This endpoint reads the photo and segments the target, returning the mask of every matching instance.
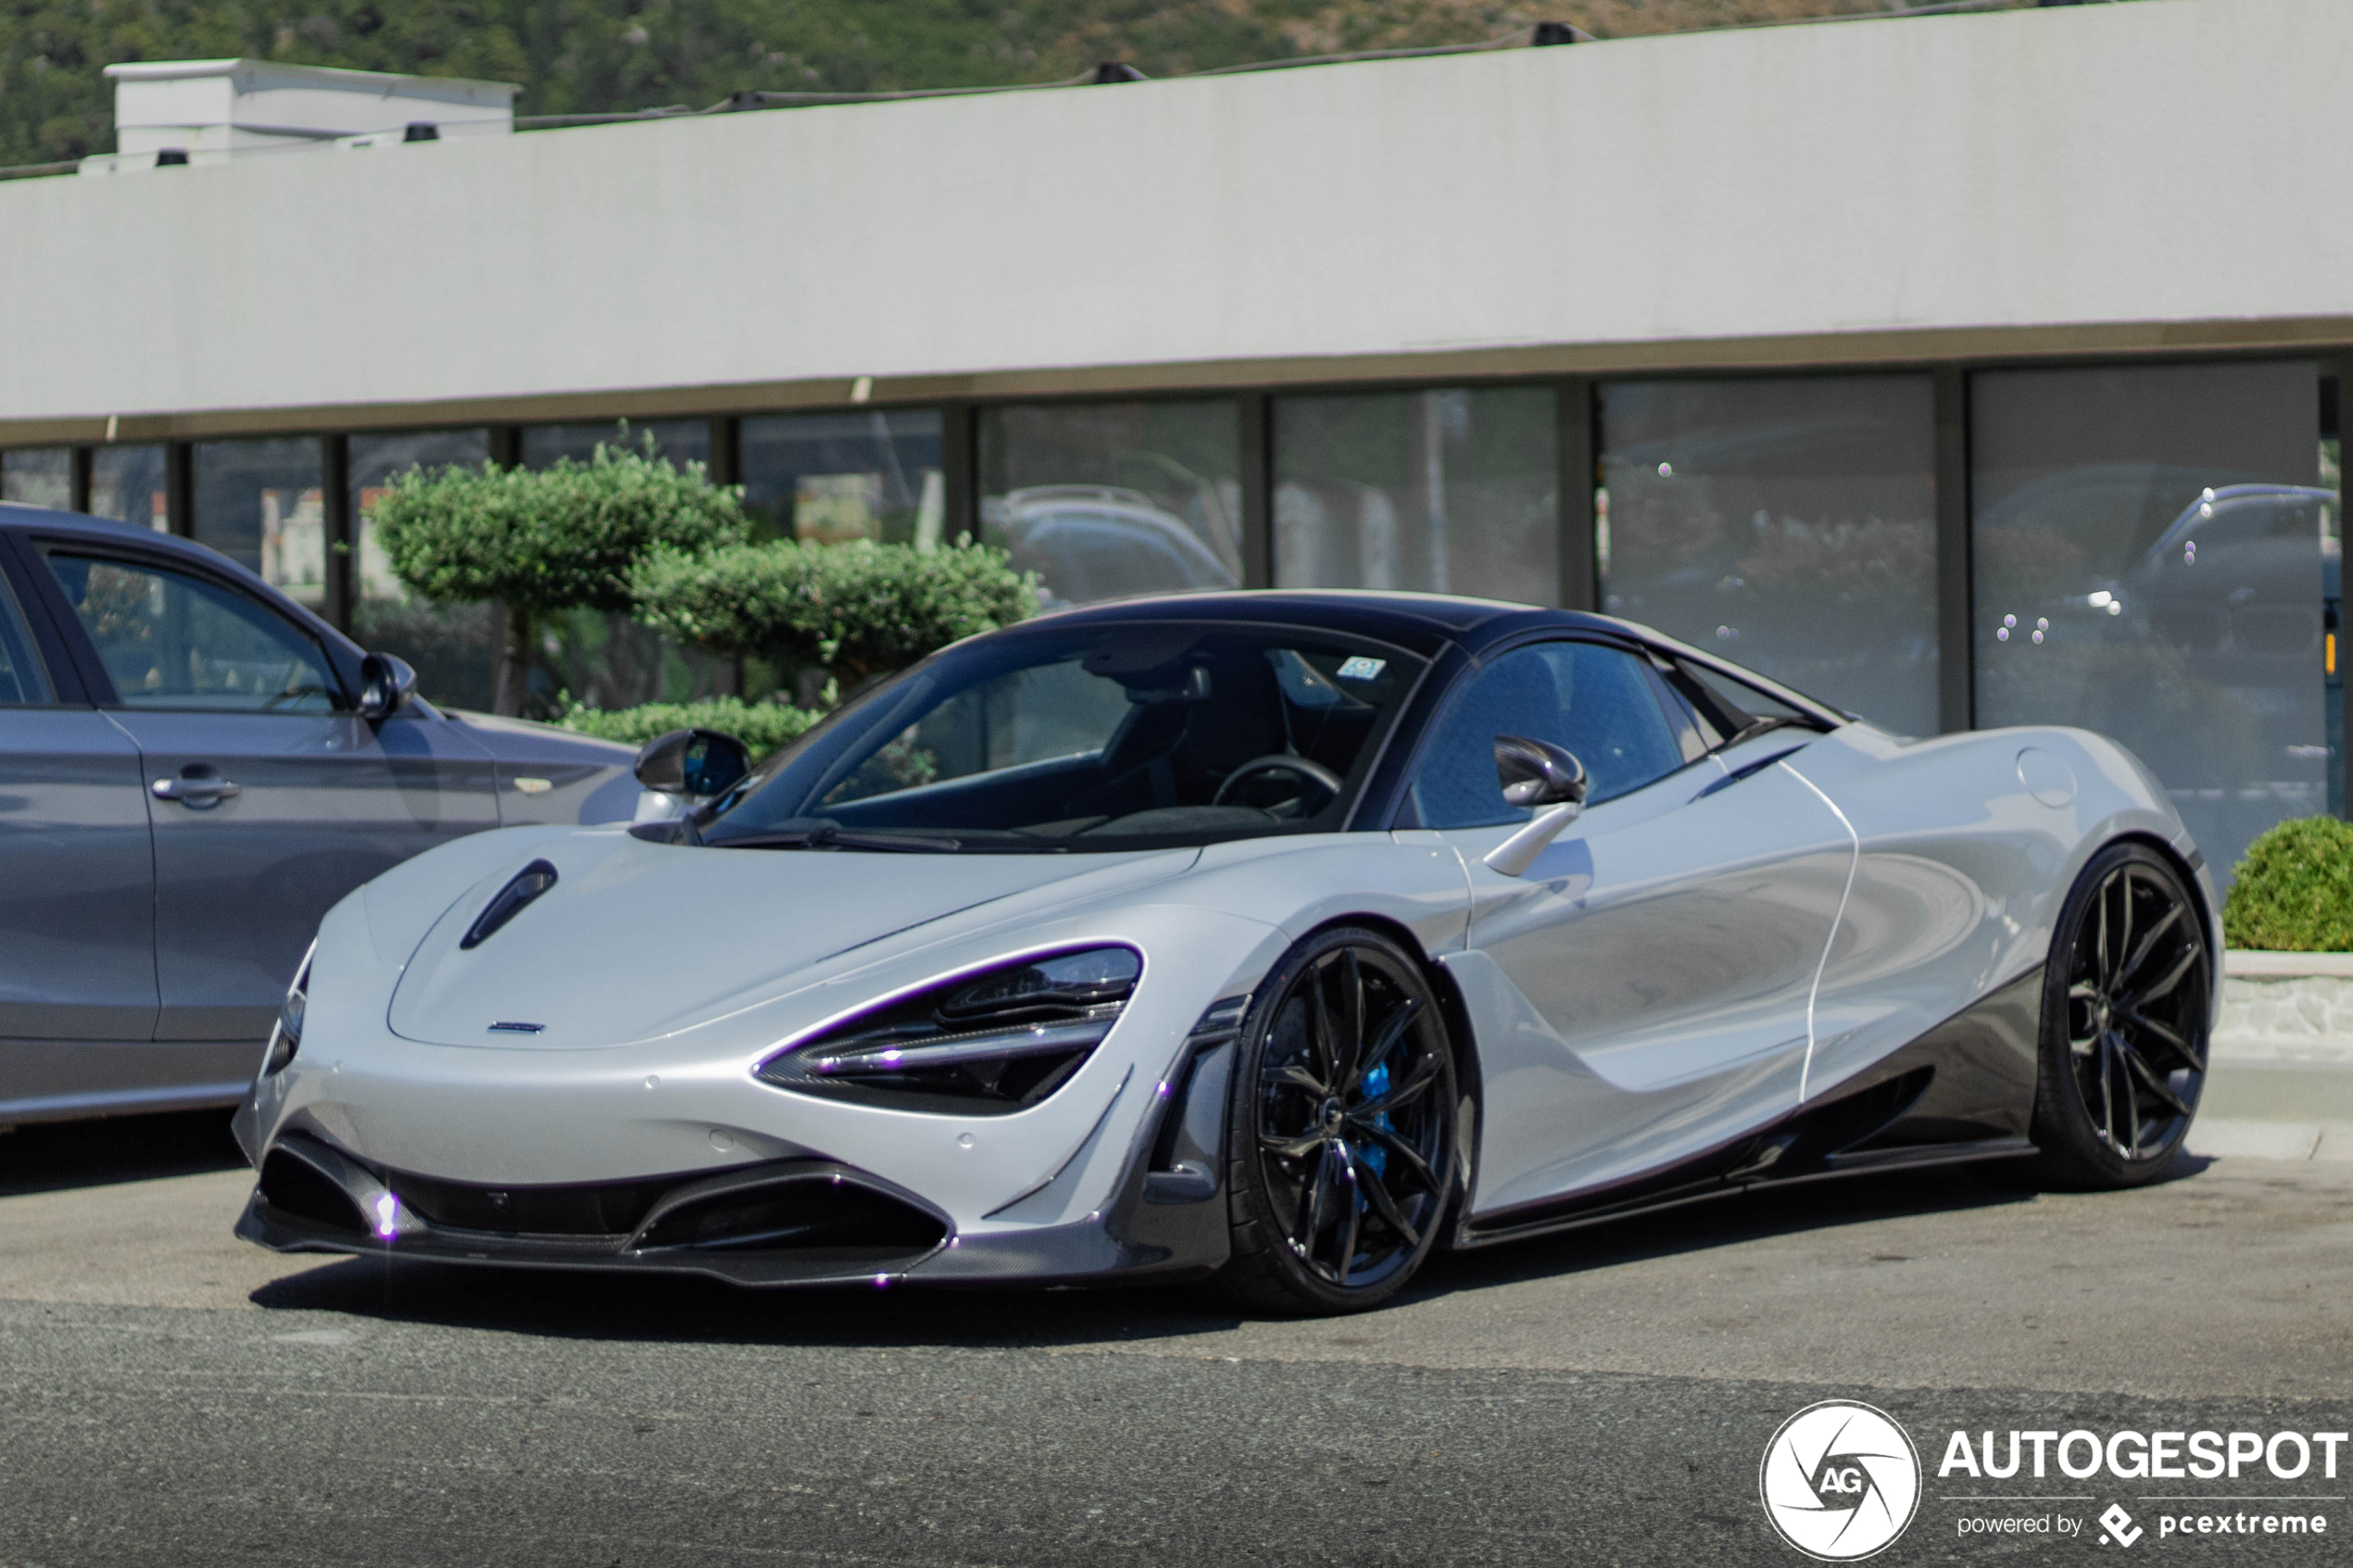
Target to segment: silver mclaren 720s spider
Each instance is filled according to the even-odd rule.
[[[1946,1162],[2030,1158],[2068,1184],[2126,1186],[2161,1173],[2196,1110],[2219,985],[2214,884],[2158,782],[2119,746],[2072,729],[2010,729],[1905,740],[1641,627],[1594,616],[1437,596],[1276,591],[1136,600],[1051,616],[964,641],[859,696],[757,769],[728,736],[679,731],[640,754],[640,779],[685,802],[673,821],[499,830],[443,845],[369,882],[325,916],[235,1126],[260,1177],[239,1232],[267,1248],[525,1266],[691,1272],[751,1286],[1212,1279],[1255,1309],[1335,1313],[1382,1302],[1440,1248],[1465,1248],[1755,1186]]]

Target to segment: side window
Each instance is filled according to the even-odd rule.
[[[1711,750],[1747,732],[1785,725],[1819,729],[1816,720],[1762,690],[1712,670],[1678,659],[1674,661],[1674,681],[1679,696],[1692,714]]]
[[[160,566],[60,552],[48,554],[48,564],[94,646],[124,707],[268,712],[326,712],[338,706],[339,688],[316,641],[271,609],[233,589]]]
[[[28,628],[5,576],[0,578],[0,707],[44,706],[53,700],[51,688],[36,655]]]
[[[1517,734],[1562,746],[1576,755],[1588,771],[1590,802],[1598,803],[1641,787],[1683,766],[1682,749],[1642,665],[1632,655],[1597,644],[1559,641],[1515,649],[1473,674],[1454,692],[1426,745],[1412,790],[1422,825],[1439,828],[1485,826],[1526,820],[1532,812],[1504,802],[1493,759],[1493,741],[1500,734]]]

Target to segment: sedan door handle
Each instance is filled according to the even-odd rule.
[[[158,778],[152,783],[152,793],[157,798],[176,801],[192,806],[210,805],[241,794],[241,784],[223,779],[199,778]]]

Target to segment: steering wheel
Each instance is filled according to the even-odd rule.
[[[1243,780],[1259,774],[1288,774],[1326,790],[1326,802],[1338,796],[1343,788],[1342,780],[1327,768],[1306,758],[1285,753],[1265,755],[1243,763],[1227,775],[1213,797],[1212,805],[1226,805],[1228,797]]]

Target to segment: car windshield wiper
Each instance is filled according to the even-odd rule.
[[[891,834],[846,829],[833,820],[803,820],[797,824],[782,826],[775,830],[717,840],[705,839],[701,842],[712,847],[769,848],[817,848],[831,847],[900,852],[954,852],[963,847],[956,838],[912,834]]]

